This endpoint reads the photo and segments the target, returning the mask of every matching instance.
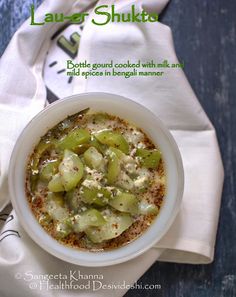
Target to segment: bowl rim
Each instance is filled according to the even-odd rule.
[[[10,158],[8,179],[8,183],[11,201],[21,224],[26,232],[39,246],[52,255],[67,262],[83,266],[91,267],[108,266],[125,262],[137,257],[145,252],[155,245],[167,232],[174,221],[180,208],[184,189],[184,170],[181,155],[178,147],[173,137],[168,129],[159,118],[152,111],[141,104],[129,98],[115,94],[102,92],[88,92],[84,93],[76,94],[56,101],[50,104],[33,117],[21,132],[16,142]],[[130,255],[123,256],[119,258],[107,260],[106,263],[96,262],[90,262],[81,260],[81,257],[76,263],[75,259],[69,259],[66,255],[55,250],[50,244],[46,244],[46,240],[40,242],[39,238],[27,223],[27,218],[24,218],[21,213],[22,209],[17,200],[17,196],[15,192],[14,176],[15,166],[17,164],[18,152],[23,143],[23,140],[27,135],[30,130],[33,123],[38,121],[43,115],[52,109],[54,109],[54,106],[66,104],[65,102],[72,101],[80,98],[82,100],[83,97],[88,97],[99,96],[97,95],[108,98],[113,97],[124,101],[128,101],[139,108],[140,108],[154,117],[156,122],[170,144],[170,145],[173,150],[174,154],[173,156],[176,162],[176,167],[178,170],[178,185],[176,191],[175,208],[164,229],[158,234],[157,239],[146,243],[145,248],[143,248]],[[70,250],[71,248],[61,244],[50,236],[39,224],[35,217],[34,218],[37,222],[39,229],[42,229],[44,233],[54,241],[63,247],[63,249]],[[76,250],[78,254],[83,254],[84,250]],[[98,258],[99,255],[107,253],[107,251],[103,252],[97,252]],[[125,246],[136,244],[135,243],[136,239]],[[154,223],[152,223],[148,230],[154,228]],[[122,246],[118,248],[111,251],[121,250]],[[25,195],[25,201],[28,206],[26,194]],[[138,237],[142,238],[146,231]],[[30,213],[34,216],[30,208],[29,207]],[[79,108],[74,113],[78,112]],[[91,253],[90,251],[85,253]],[[32,152],[33,147],[31,147]]]

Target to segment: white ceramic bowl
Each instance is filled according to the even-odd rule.
[[[13,206],[24,229],[35,242],[48,252],[57,257],[68,262],[84,266],[108,266],[126,261],[138,256],[156,244],[167,231],[175,218],[180,206],[183,192],[184,182],[183,166],[178,148],[172,136],[159,119],[151,112],[141,105],[129,99],[112,94],[102,93],[87,93],[70,97],[56,102],[46,108],[33,118],[23,131],[17,141],[12,154],[9,170],[9,187]],[[25,191],[25,180],[27,159],[40,139],[47,131],[69,115],[71,115],[88,107],[93,111],[101,111],[116,115],[129,121],[144,130],[147,134],[160,149],[163,155],[167,179],[167,189],[165,199],[161,209],[160,213],[148,230],[137,239],[123,247],[118,248],[110,251],[100,252],[93,252],[78,250],[62,245],[45,232],[33,215],[27,201]]]

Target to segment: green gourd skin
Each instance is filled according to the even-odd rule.
[[[110,146],[109,151],[114,153],[118,158],[120,160],[125,157],[125,154],[120,150],[116,148],[112,147],[111,148]]]
[[[73,149],[74,152],[79,155],[84,154],[88,149],[92,147],[96,148],[99,153],[104,154],[107,148],[107,146],[100,143],[99,142],[92,134],[89,142],[78,145],[74,148]]]
[[[85,231],[87,228],[96,226],[97,227],[104,225],[106,222],[106,221],[102,214],[97,210],[93,208],[88,210],[87,210],[75,216],[73,220],[73,227],[74,232],[79,233]]]
[[[114,147],[118,149],[124,153],[127,154],[129,153],[129,145],[128,143],[122,134],[116,132],[108,131],[110,130],[106,130],[95,134],[95,136],[98,140],[100,142],[109,146]]]
[[[132,225],[133,221],[132,217],[128,214],[122,213],[116,214],[118,213],[113,213],[111,214],[104,219],[106,219],[106,223],[100,227],[99,228],[95,227],[90,227],[85,230],[85,232],[88,238],[94,243],[99,243],[117,237],[126,230]]]
[[[109,154],[109,158],[107,172],[107,179],[109,184],[114,184],[118,177],[120,173],[120,161],[118,157],[114,152],[110,151]]]
[[[93,135],[91,135],[91,139],[89,143],[89,145],[95,147],[100,153],[104,154],[106,150],[107,146],[99,142],[95,136]]]
[[[30,177],[31,187],[31,192],[34,192],[36,189],[39,176],[39,164],[43,154],[48,150],[54,146],[54,143],[51,141],[42,141],[35,147],[34,157],[31,162],[30,167],[31,173]]]
[[[111,193],[104,188],[98,189],[99,188],[94,188],[82,187],[80,197],[81,195],[81,200],[85,203],[90,205],[93,204],[97,206],[98,207],[105,206],[110,198]]]
[[[51,141],[41,141],[37,146],[35,150],[34,158],[33,158],[31,166],[31,171],[37,173],[38,173],[38,166],[41,158],[44,152],[50,149],[55,144]]]
[[[156,150],[150,150],[138,148],[136,152],[136,156],[140,158],[142,166],[143,166],[150,169],[154,169],[158,167],[161,158],[161,154],[160,151]]]
[[[39,179],[43,180],[44,181],[48,181],[55,175],[58,170],[58,167],[60,163],[58,160],[53,160],[55,161],[50,161],[43,165],[41,170],[40,172]]]
[[[78,128],[74,130],[73,130],[67,135],[60,139],[57,144],[57,148],[63,150],[67,149],[72,150],[76,148],[77,146],[81,145],[90,141],[90,136],[91,138],[89,131],[88,131],[85,129]]]
[[[109,205],[113,207],[115,209],[122,212],[125,212],[133,214],[137,214],[138,212],[138,201],[135,195],[128,193],[122,192],[109,201]]]

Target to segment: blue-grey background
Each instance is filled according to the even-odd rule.
[[[162,285],[162,290],[130,290],[125,297],[134,297],[145,296],[152,297],[156,296],[171,297],[236,297],[236,234],[235,230],[236,218],[236,203],[235,199],[236,183],[236,72],[236,0],[224,0],[172,0],[162,15],[161,21],[167,24],[172,28],[175,42],[176,51],[180,61],[184,61],[186,74],[202,105],[216,128],[223,158],[226,176],[223,195],[216,249],[215,261],[209,265],[187,265],[162,263],[156,262],[139,281],[145,284],[151,284],[158,283]],[[29,15],[30,4],[39,5],[43,0],[0,0],[0,54],[3,53],[11,37],[20,25]],[[200,221],[199,228],[204,228]]]

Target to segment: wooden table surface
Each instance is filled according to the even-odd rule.
[[[235,198],[236,184],[236,66],[236,0],[225,1],[221,0],[172,0],[162,15],[161,21],[172,28],[175,42],[176,51],[180,61],[185,61],[185,72],[195,92],[217,131],[225,169],[225,181],[217,240],[215,260],[211,265],[187,265],[156,262],[143,276],[138,282],[149,284],[160,283],[162,290],[131,290],[124,296],[129,297],[136,297],[143,296],[152,297],[156,296],[173,297],[236,297],[236,234],[235,230],[236,218],[236,202]],[[29,7],[33,2],[37,7],[43,0],[0,0],[0,54],[3,53],[11,37],[20,25],[29,15]]]

